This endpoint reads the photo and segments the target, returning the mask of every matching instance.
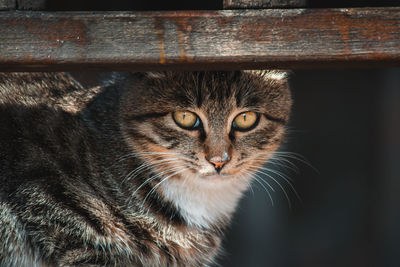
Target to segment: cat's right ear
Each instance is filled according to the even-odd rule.
[[[267,81],[275,80],[278,81],[285,81],[287,80],[289,75],[290,75],[290,71],[288,70],[244,70],[243,72],[247,73],[264,78]]]

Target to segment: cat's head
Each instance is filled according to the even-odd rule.
[[[126,141],[136,155],[148,164],[146,168],[156,174],[148,182],[160,196],[173,203],[189,224],[204,226],[226,219],[232,213],[241,194],[247,187],[255,170],[266,162],[282,141],[289,116],[291,101],[285,72],[277,71],[236,71],[234,72],[183,72],[137,73],[128,85],[121,107],[121,126]]]

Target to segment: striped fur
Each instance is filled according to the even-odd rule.
[[[219,251],[222,235],[243,192],[251,181],[254,165],[261,166],[277,148],[283,138],[291,103],[285,73],[276,71],[238,71],[234,72],[178,72],[136,73],[101,86],[85,89],[66,73],[4,73],[0,75],[0,192],[0,266],[208,266],[213,264]],[[236,115],[248,110],[260,113],[260,124],[249,132],[237,132],[232,129],[232,122]],[[193,131],[180,128],[174,121],[171,114],[178,110],[191,110],[201,119],[201,128]],[[207,158],[228,153],[230,161],[218,173]]]

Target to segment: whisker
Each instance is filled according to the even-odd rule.
[[[145,162],[140,165],[135,169],[130,172],[123,180],[122,184],[132,179],[138,175],[143,171],[149,168],[159,165],[162,165],[159,163],[168,162],[179,162],[179,159],[172,159],[168,158],[170,159],[165,159],[157,160],[150,162]]]
[[[279,158],[275,157],[271,157],[269,158],[261,158],[251,159],[251,161],[261,162],[271,164],[282,167],[283,168],[287,168],[291,170],[296,173],[300,172],[299,171],[299,170],[296,165],[295,166],[292,162],[288,162],[291,164],[285,164],[281,163]]]
[[[275,190],[268,182],[263,179],[260,179],[273,191],[271,192],[275,192]],[[261,178],[259,175],[257,175],[257,172],[252,172],[248,171],[246,172],[252,175],[252,176],[256,176],[256,177]]]
[[[252,193],[253,199],[255,195],[252,185],[252,183],[248,180],[250,179],[245,179],[245,176],[240,174],[239,173],[239,178],[244,180],[245,181],[247,185],[250,189]],[[251,173],[249,172],[244,172],[248,175]]]
[[[148,178],[141,184],[140,185],[132,194],[131,193],[128,199],[128,204],[129,206],[133,198],[140,189],[145,185],[156,179],[166,173],[177,170],[177,169],[181,169],[180,165],[175,167],[171,168],[162,172],[156,174]]]
[[[146,155],[178,155],[174,152],[135,152],[133,151],[129,153],[118,158],[117,161],[122,161],[132,157]]]
[[[137,192],[139,190],[146,184],[156,179],[164,174],[168,173],[172,171],[183,168],[179,166],[175,166],[177,167],[173,167],[166,170],[158,173],[152,176],[151,176],[144,181],[131,195],[135,195]]]
[[[319,172],[305,157],[298,153],[293,152],[277,151],[273,154],[279,155],[281,157],[285,157],[293,159],[298,161],[306,165],[311,168],[316,172],[319,173]]]
[[[271,201],[272,207],[274,204],[274,202],[271,195],[269,191],[261,182],[263,182],[273,191],[271,192],[275,192],[275,190],[270,184],[255,173],[255,172],[244,170],[243,172],[247,175],[251,176],[252,177],[259,183],[260,183],[263,188],[267,193]],[[253,190],[251,182],[247,182],[249,181],[246,178],[246,183],[248,184],[252,191],[253,196],[254,198],[254,190]],[[239,176],[242,177],[242,176],[243,175]]]
[[[281,165],[276,162],[282,162],[286,163],[286,164],[282,164],[282,167],[284,167],[289,168],[297,173],[299,173],[299,168],[291,161],[289,159],[295,160],[304,164],[311,168],[317,173],[319,173],[319,172],[305,157],[300,154],[295,152],[283,151],[277,151],[273,152],[263,152],[262,154],[261,161],[265,158],[269,160],[267,161],[280,166],[281,166]],[[290,166],[286,165],[287,164],[291,165]]]
[[[299,169],[294,163],[289,160],[285,158],[281,155],[274,155],[270,158],[271,162],[272,162],[276,161],[285,166],[291,169],[296,173],[299,173]],[[281,163],[279,162],[283,162],[287,164],[285,164]]]
[[[286,181],[286,182],[290,187],[291,189],[295,194],[297,198],[301,203],[302,201],[300,197],[293,184],[293,180],[288,177],[282,173],[276,170],[271,169],[269,168],[263,167],[260,169],[271,172],[279,176]]]
[[[285,189],[284,188],[274,177],[267,173],[262,171],[258,166],[247,165],[249,166],[249,167],[254,169],[257,173],[263,174],[268,177],[272,180],[280,187],[288,201],[288,204],[290,209],[292,208],[291,204],[290,199]]]
[[[168,180],[170,178],[176,175],[185,171],[186,171],[186,168],[181,169],[177,171],[176,171],[169,175],[165,177],[159,182],[154,186],[153,187],[147,194],[142,203],[142,208],[143,208],[145,204],[148,197],[155,192],[156,188],[164,182]]]
[[[173,159],[167,158],[169,159],[162,159],[153,161],[145,162],[140,166],[134,170],[132,174],[133,174],[138,171],[140,171],[140,170],[149,166],[151,166],[158,165],[159,163],[172,161],[176,161],[179,159]]]
[[[278,157],[272,157],[268,162],[268,163],[279,167],[288,169],[292,171],[297,174],[301,173],[300,172],[299,168],[293,163],[291,162],[289,162],[293,164],[287,164],[281,163],[282,159],[281,161]]]
[[[265,182],[271,189],[272,190],[274,191],[274,189],[265,181],[259,176],[256,174],[254,174],[254,180],[260,184],[264,189],[267,193],[271,201],[271,205],[274,206],[274,202],[272,197],[269,191],[261,181]]]
[[[282,178],[288,183],[292,184],[293,180],[293,179],[289,177],[281,172],[280,172],[277,170],[275,170],[271,168],[269,168],[265,166],[263,166],[259,167],[259,168],[266,171],[269,171],[281,177]],[[258,166],[249,165],[253,167],[257,167]]]

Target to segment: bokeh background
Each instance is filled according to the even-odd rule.
[[[353,267],[380,266],[400,266],[400,69],[387,69],[306,70],[293,72],[290,79],[294,102],[291,121],[286,141],[280,150],[299,153],[298,159],[288,158],[299,170],[268,164],[270,168],[277,169],[293,179],[294,187],[300,196],[301,202],[281,176],[272,174],[285,188],[289,195],[291,203],[291,208],[284,194],[270,178],[264,177],[276,190],[272,195],[274,202],[273,207],[265,190],[257,183],[253,183],[253,191],[248,192],[242,201],[225,240],[226,253],[220,260],[221,266],[232,267],[276,267],[297,266],[312,267],[349,266]]]

